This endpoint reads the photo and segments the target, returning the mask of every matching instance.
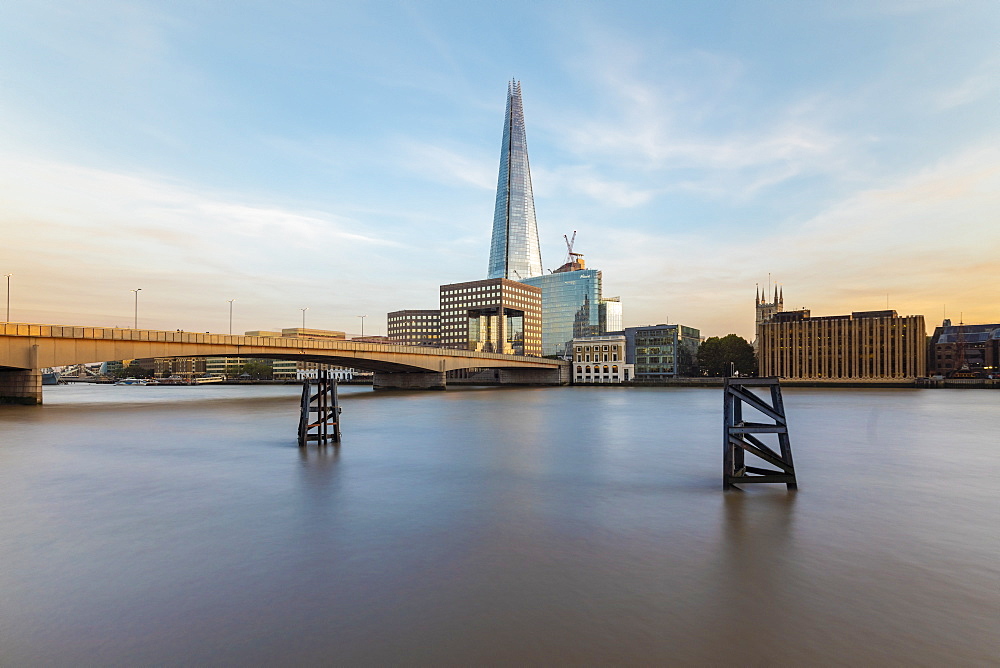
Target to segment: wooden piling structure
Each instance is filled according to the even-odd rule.
[[[298,432],[298,444],[300,448],[306,447],[309,442],[315,442],[319,445],[340,442],[341,436],[339,419],[341,411],[339,404],[337,383],[328,370],[319,370],[315,380],[306,379],[303,383],[301,402],[301,411]]]
[[[724,384],[724,446],[723,489],[728,490],[734,486],[749,483],[785,483],[787,489],[797,489],[797,484],[779,381],[776,377],[762,378],[726,378]],[[770,419],[774,423],[746,421],[743,414],[744,406],[754,409],[764,417]],[[777,469],[746,465],[745,461],[747,452]],[[775,434],[778,442],[778,452],[756,435]],[[753,392],[750,387],[768,388],[770,393],[770,403]]]

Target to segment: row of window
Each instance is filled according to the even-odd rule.
[[[619,356],[617,351],[614,352],[610,354],[610,360],[608,353],[603,353],[603,359],[601,359],[602,355],[601,353],[593,353],[593,361],[597,362],[604,361],[619,361]],[[580,362],[591,362],[591,354],[587,353],[577,353],[575,361]]]
[[[609,345],[603,345],[603,347],[599,345],[594,345],[593,347],[589,346],[576,346],[576,352],[580,352],[583,351],[588,352],[592,350],[597,351],[603,350],[604,351],[609,351]],[[616,347],[620,349],[620,345]]]

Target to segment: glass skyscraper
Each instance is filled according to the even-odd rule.
[[[605,333],[601,318],[602,292],[602,274],[600,270],[585,269],[574,271],[559,272],[522,279],[522,283],[542,288],[542,356],[566,355],[574,338],[599,335]]]
[[[508,85],[507,101],[496,198],[488,274],[488,278],[504,278],[517,281],[543,274],[530,173],[520,82],[511,81]]]

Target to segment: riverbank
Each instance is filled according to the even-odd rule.
[[[940,388],[953,389],[1000,389],[1000,380],[980,379],[942,379],[918,378],[901,380],[825,379],[781,379],[780,384],[784,387],[837,388],[886,389]],[[573,383],[574,386],[627,387],[723,387],[724,377],[712,378],[678,378],[669,380],[632,382],[614,385],[598,383]]]

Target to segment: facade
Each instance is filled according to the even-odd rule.
[[[206,361],[205,372],[209,375],[220,375],[230,377],[240,376],[242,367],[249,362],[257,362],[270,367],[272,379],[291,381],[301,379],[299,374],[304,371],[314,373],[318,369],[327,369],[338,370],[343,368],[327,364],[290,360],[277,360],[253,358],[219,357],[208,357]],[[295,327],[285,328],[280,331],[258,330],[245,332],[244,336],[318,339],[346,339],[345,332],[339,331]]]
[[[899,317],[894,310],[859,312],[838,316],[812,317],[808,309],[777,313],[759,325],[758,356],[760,375],[794,379],[848,379],[881,380],[909,379],[926,375],[926,333],[923,315]]]
[[[964,325],[966,324],[952,325],[951,321],[946,319],[941,326],[935,328],[930,340],[928,366],[929,373],[949,377],[998,377],[1000,373],[1000,324]]]
[[[619,384],[632,381],[634,374],[634,365],[626,363],[626,335],[611,335],[575,338],[571,342],[572,349],[573,383],[612,383]]]
[[[387,334],[390,342],[406,345],[436,346],[440,344],[441,326],[440,320],[441,314],[440,310],[422,310],[409,309],[391,312],[387,314]]]
[[[634,381],[639,382],[655,382],[693,374],[697,367],[697,353],[701,340],[700,330],[677,324],[660,324],[647,326],[624,328],[627,345],[626,350],[626,361],[634,365]]]
[[[367,335],[363,336],[353,337],[350,339],[352,342],[369,343],[389,344],[394,343],[388,336],[376,335]]]
[[[511,81],[508,85],[507,101],[498,179],[488,273],[488,278],[502,278],[520,281],[543,273],[530,174],[520,82]]]
[[[327,330],[295,327],[282,329],[280,336],[287,338],[299,338],[327,340],[332,339],[342,340],[346,339],[346,334],[342,331]],[[267,336],[271,334],[263,332],[247,332],[246,335],[251,336],[255,335],[260,336]]]
[[[329,370],[331,379],[341,382],[351,381],[354,376],[354,370],[349,368],[323,364],[307,363],[312,366],[305,366],[296,370],[294,379],[300,381],[309,379],[313,380],[319,378],[319,370]]]
[[[206,359],[197,357],[185,357],[181,358],[155,358],[154,362],[155,368],[155,374],[160,377],[178,376],[188,378],[204,375],[206,371]]]
[[[207,357],[205,360],[205,374],[212,376],[237,377],[241,374],[241,370],[243,366],[250,362],[258,362],[273,369],[273,365],[277,362],[269,359],[246,358],[234,357]]]
[[[601,335],[606,331],[601,320],[602,288],[602,272],[592,269],[557,272],[525,279],[521,282],[540,288],[542,301],[542,356],[563,356],[568,354],[570,345],[574,338]]]
[[[600,299],[600,313],[599,317],[603,333],[607,334],[616,332],[620,332],[624,330],[622,305],[620,297],[609,297]]]
[[[273,379],[278,380],[295,381],[307,378],[316,378],[319,370],[331,370],[338,381],[348,379],[350,370],[339,366],[321,363],[296,360],[275,360],[272,365]],[[283,328],[280,333],[263,331],[245,332],[249,336],[279,336],[285,338],[300,338],[326,340],[332,339],[341,340],[346,339],[346,333],[342,331],[295,327],[293,328]]]
[[[541,356],[541,317],[542,311],[541,292],[539,288],[503,278],[488,279],[440,286],[441,347],[487,352],[534,356]]]

